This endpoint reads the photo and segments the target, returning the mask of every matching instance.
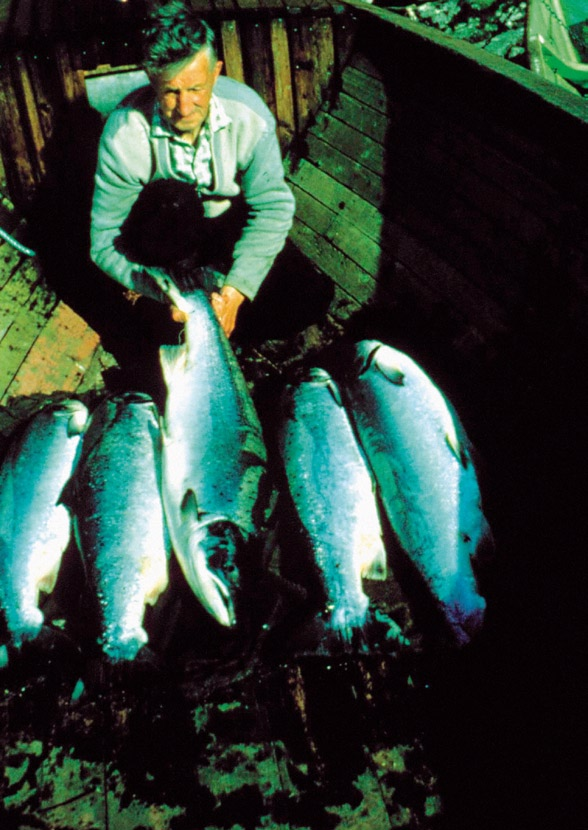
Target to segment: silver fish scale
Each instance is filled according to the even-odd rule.
[[[470,559],[488,527],[481,510],[481,500],[473,464],[460,439],[462,431],[445,399],[424,372],[406,355],[374,341],[364,341],[356,346],[358,372],[347,376],[342,393],[379,486],[386,511],[401,545],[421,572],[459,641],[465,643],[482,622],[486,602],[479,595]]]
[[[102,620],[102,643],[104,651],[113,659],[133,659],[141,646],[148,641],[142,625],[146,603],[153,603],[167,584],[168,545],[160,489],[160,438],[157,411],[152,399],[132,394],[102,402],[94,414],[84,442],[84,448],[75,483],[75,524],[77,540],[88,569],[90,580],[99,600]]]
[[[362,574],[378,557],[385,562],[385,556],[372,479],[360,451],[345,410],[337,400],[338,394],[335,384],[326,372],[314,370],[308,379],[285,391],[282,404],[284,414],[279,441],[290,494],[302,526],[305,530],[313,557],[319,569],[331,616],[330,626],[349,638],[352,628],[360,628],[365,622],[369,601],[362,588]]]
[[[17,647],[26,639],[33,639],[42,627],[43,616],[38,606],[40,589],[48,593],[54,588],[63,553],[70,539],[71,521],[67,508],[59,502],[63,489],[70,478],[76,462],[82,433],[86,424],[88,413],[83,402],[72,400],[42,409],[30,422],[20,438],[11,444],[0,470],[0,603],[12,641]]]

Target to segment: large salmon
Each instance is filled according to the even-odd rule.
[[[79,400],[66,400],[58,404],[46,406],[32,418],[22,433],[12,441],[0,469],[0,604],[11,644],[18,647],[26,640],[34,639],[41,630],[44,618],[39,606],[40,592],[50,593],[55,585],[63,553],[70,539],[71,523],[69,511],[59,500],[75,466],[82,434],[86,426],[88,414],[86,406]]]
[[[167,585],[169,545],[161,500],[161,451],[159,420],[156,406],[148,395],[130,392],[104,400],[93,413],[83,444],[81,458],[67,498],[74,511],[76,537],[86,566],[89,582],[97,596],[100,610],[101,642],[104,653],[113,661],[132,660],[148,639],[143,623],[146,604],[153,605]]]
[[[299,523],[303,530],[301,540],[315,563],[325,599],[324,609],[327,626],[347,642],[365,626],[369,603],[362,586],[362,578],[386,579],[386,556],[375,494],[375,486],[342,403],[338,387],[325,369],[312,368],[298,384],[286,386],[282,399],[282,417],[278,441],[288,490]]]
[[[477,549],[489,536],[489,529],[481,507],[481,498],[476,474],[463,429],[446,399],[429,377],[408,355],[377,341],[363,341],[355,346],[354,359],[342,385],[342,394],[376,478],[390,523],[400,543],[417,567],[450,626],[459,644],[466,644],[483,623],[486,603],[479,593],[472,567],[472,559]]]
[[[260,423],[244,377],[230,345],[220,326],[204,290],[196,290],[185,296],[175,298],[176,304],[188,313],[183,346],[161,346],[160,359],[167,392],[163,425],[163,496],[168,525],[174,550],[187,581],[205,609],[223,626],[231,627],[237,622],[236,601],[241,588],[240,561],[242,551],[258,538],[264,526],[269,508],[269,492],[265,485],[267,470],[267,454]]]

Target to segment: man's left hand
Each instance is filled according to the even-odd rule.
[[[230,337],[235,328],[238,310],[245,299],[245,297],[241,292],[229,285],[224,285],[218,294],[216,291],[211,294],[211,303],[214,311],[227,337]]]

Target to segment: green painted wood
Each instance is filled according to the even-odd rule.
[[[310,129],[310,133],[318,137],[336,148],[354,162],[359,163],[373,173],[383,175],[385,152],[382,145],[345,123],[325,112],[320,112],[316,118],[316,122]]]
[[[380,177],[376,176],[361,164],[351,159],[326,141],[318,134],[312,132],[307,135],[306,142],[308,149],[308,155],[316,166],[328,173],[335,179],[348,187],[373,205],[380,205],[384,194],[383,182]]]
[[[9,389],[13,387],[14,379],[22,369],[24,361],[34,345],[36,339],[42,331],[56,306],[58,301],[54,294],[47,292],[45,286],[37,284],[31,292],[29,304],[17,308],[9,327],[0,341],[0,348],[2,352],[2,360],[0,366],[0,401],[4,402],[9,396]]]
[[[357,130],[380,144],[384,143],[390,126],[389,121],[385,114],[367,107],[359,100],[343,92],[338,97],[331,113],[339,120],[352,125]],[[347,78],[347,71],[343,77]]]
[[[375,284],[371,276],[364,270],[332,245],[321,235],[308,226],[299,221],[293,225],[290,236],[296,246],[352,298],[356,302],[365,303],[373,297],[375,290]]]

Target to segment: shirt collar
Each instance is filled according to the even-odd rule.
[[[211,97],[209,111],[207,118],[203,126],[212,134],[227,126],[231,121],[220,99],[213,93]],[[178,134],[173,130],[164,117],[161,111],[158,101],[156,100],[154,106],[151,130],[151,134],[156,137],[179,138]]]

